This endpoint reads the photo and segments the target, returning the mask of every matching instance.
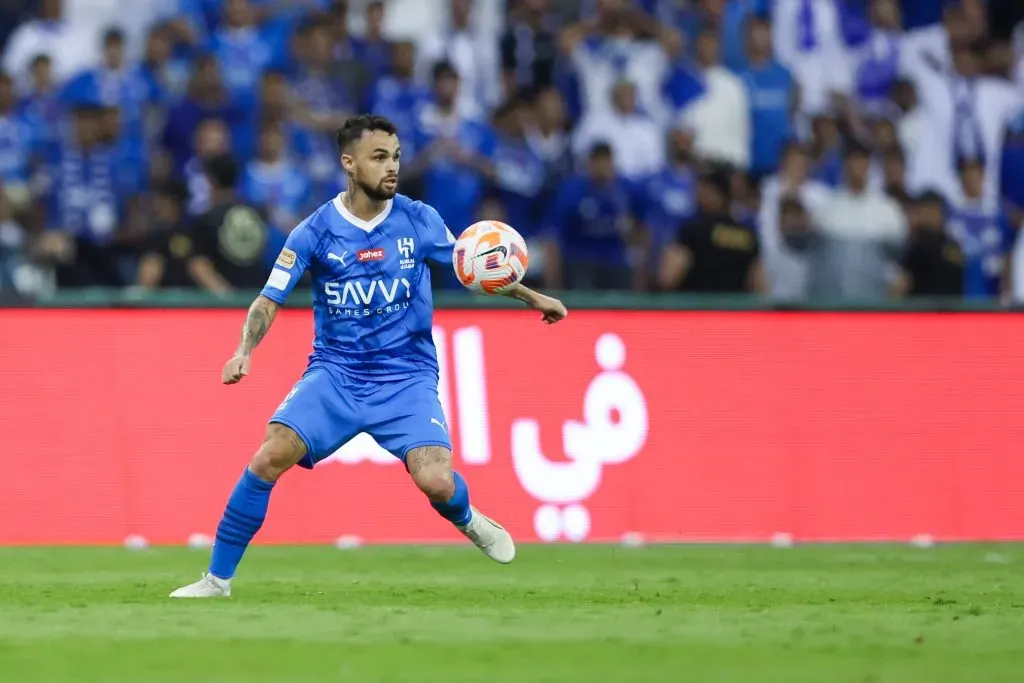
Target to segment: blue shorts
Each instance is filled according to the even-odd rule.
[[[404,461],[407,453],[413,448],[430,445],[452,448],[438,394],[436,377],[430,376],[379,382],[359,380],[349,377],[333,366],[317,363],[309,367],[272,416],[269,422],[282,424],[295,431],[305,444],[307,452],[298,465],[311,468],[360,433],[368,433],[383,448]]]

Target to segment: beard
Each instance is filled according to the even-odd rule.
[[[357,181],[357,185],[362,192],[373,201],[381,202],[393,199],[397,191],[397,183],[394,189],[388,189],[384,187],[383,180],[375,186],[369,185],[361,181]]]

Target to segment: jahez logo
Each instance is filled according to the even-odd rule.
[[[369,261],[374,261],[383,260],[385,253],[382,248],[377,248],[375,249],[365,249],[357,252],[357,261],[361,263]]]

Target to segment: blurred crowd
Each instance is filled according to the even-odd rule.
[[[389,117],[401,128],[403,192],[434,205],[455,233],[480,218],[505,220],[530,242],[532,279],[554,288],[766,294],[778,300],[882,300],[892,297],[935,295],[1024,302],[1024,136],[1024,2],[1003,0],[124,0],[0,0],[0,288],[30,296],[73,287],[199,287],[216,293],[259,287],[287,234],[307,213],[345,189],[333,132],[352,113],[371,112]]]

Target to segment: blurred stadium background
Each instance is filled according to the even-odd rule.
[[[851,681],[1021,681],[1021,653],[1024,496],[1022,405],[1024,248],[1024,2],[1000,0],[0,0],[0,433],[0,669],[20,681]],[[525,544],[515,565],[496,571],[457,543],[448,526],[428,513],[392,457],[359,438],[311,474],[296,474],[281,488],[229,608],[164,604],[164,594],[204,567],[206,546],[231,483],[260,437],[265,420],[301,373],[310,345],[310,295],[298,293],[256,355],[252,377],[228,390],[218,373],[288,231],[312,209],[345,189],[332,133],[350,113],[384,113],[401,127],[404,193],[434,204],[455,233],[483,217],[512,223],[531,245],[531,284],[563,293],[571,318],[550,330],[507,303],[466,294],[446,271],[434,277],[441,393],[460,465],[478,502]]]

